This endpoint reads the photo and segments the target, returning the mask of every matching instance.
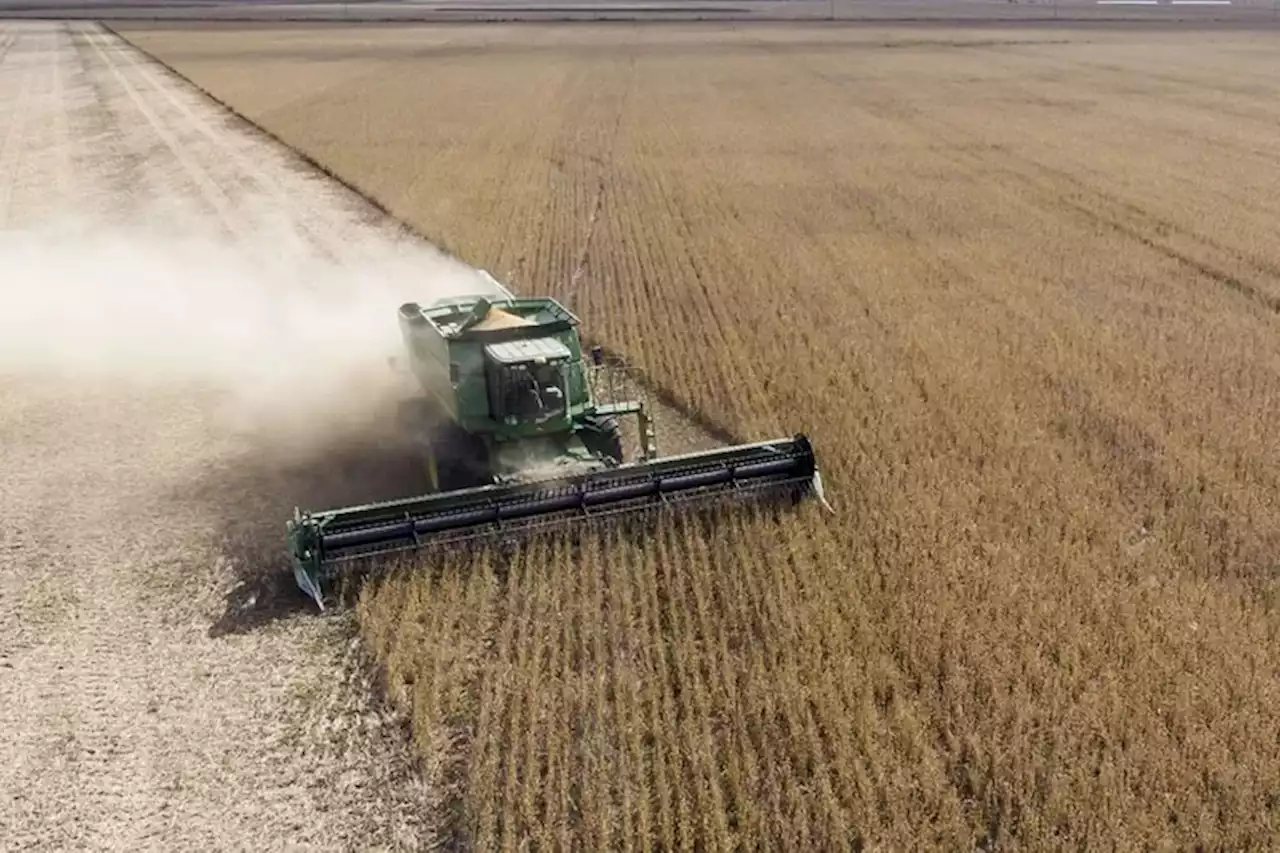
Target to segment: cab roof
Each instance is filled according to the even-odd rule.
[[[529,362],[542,363],[558,360],[572,359],[572,353],[562,342],[552,337],[539,337],[512,340],[489,344],[485,348],[486,355],[495,362],[505,365],[517,364]]]

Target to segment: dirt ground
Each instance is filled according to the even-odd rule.
[[[179,81],[94,25],[0,24],[0,441],[4,448],[0,572],[0,843],[5,849],[414,849],[422,844],[433,816],[431,794],[418,781],[397,719],[371,702],[350,617],[312,613],[283,571],[284,522],[294,502],[341,500],[346,473],[375,489],[370,456],[333,462],[319,450],[342,408],[325,374],[324,342],[342,343],[341,322],[361,315],[349,289],[372,295],[371,318],[394,311],[387,288],[429,293],[431,275],[468,282],[468,270],[380,231],[372,214],[226,118]]]

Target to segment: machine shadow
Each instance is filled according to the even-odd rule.
[[[318,510],[422,494],[430,489],[425,468],[413,448],[386,436],[356,433],[307,444],[306,448],[281,446],[278,442],[255,441],[241,456],[204,477],[186,497],[199,501],[199,510],[214,520],[218,553],[232,568],[236,582],[226,595],[223,613],[209,629],[210,637],[251,632],[278,620],[306,613],[322,618],[315,605],[296,585],[286,547],[286,524],[295,507]],[[609,530],[613,541],[643,549],[668,522],[682,517],[685,532],[711,543],[716,537],[726,512],[745,512],[761,520],[778,516],[797,499],[736,494],[731,500],[693,500],[631,513],[609,514],[486,539],[495,578],[504,589],[513,557],[540,534],[558,539],[575,559],[584,538]],[[328,590],[340,613],[353,605],[364,583],[410,565],[429,583],[444,565],[458,565],[445,557],[448,551],[473,547],[474,541],[439,544],[433,561],[396,555],[348,563],[348,576]]]
[[[210,637],[244,633],[293,615],[309,612],[319,615],[315,603],[296,586],[286,545],[286,522],[292,518],[294,509],[320,510],[421,494],[430,488],[425,469],[411,447],[373,429],[293,442],[262,436],[253,437],[241,453],[203,476],[196,484],[186,484],[184,500],[197,502],[193,508],[212,520],[217,553],[231,568],[236,582],[226,596],[224,612],[209,630]],[[351,599],[352,589],[340,590],[343,601]]]

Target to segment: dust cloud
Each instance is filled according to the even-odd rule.
[[[105,384],[142,391],[197,387],[220,394],[219,414],[245,430],[318,424],[358,415],[398,388],[386,358],[402,354],[395,309],[404,301],[428,302],[441,296],[490,291],[490,286],[471,268],[421,242],[392,239],[370,229],[354,232],[335,260],[299,238],[287,222],[232,239],[196,222],[157,217],[151,222],[134,218],[116,225],[70,219],[0,232],[0,374]]]

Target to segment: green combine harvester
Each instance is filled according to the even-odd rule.
[[[353,561],[474,539],[504,539],[550,525],[648,509],[676,502],[748,497],[797,501],[823,491],[812,446],[805,435],[659,458],[650,408],[638,400],[607,401],[602,388],[630,390],[627,369],[607,363],[597,346],[584,358],[576,317],[553,298],[519,298],[482,271],[493,289],[490,294],[441,299],[426,307],[412,302],[399,306],[399,324],[417,394],[400,404],[401,425],[421,448],[432,492],[418,496],[320,512],[295,511],[286,528],[297,585],[324,610],[324,586]],[[625,460],[619,417],[637,416],[640,459]]]

